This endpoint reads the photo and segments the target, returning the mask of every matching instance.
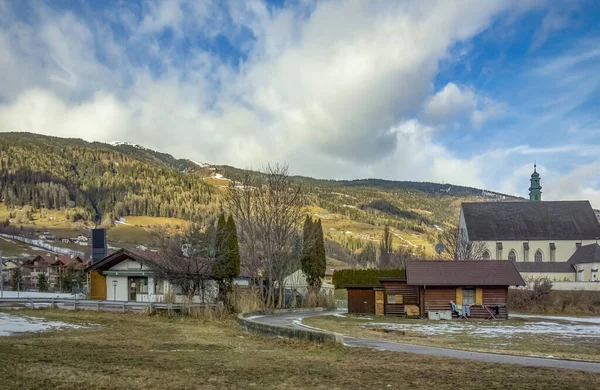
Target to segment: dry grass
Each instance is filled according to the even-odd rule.
[[[389,317],[366,320],[356,317],[343,318],[330,316],[321,316],[303,319],[306,325],[357,337],[384,339],[404,343],[473,351],[511,354],[511,355],[552,357],[559,358],[592,361],[600,361],[600,338],[565,338],[550,334],[508,334],[495,337],[485,337],[468,333],[468,331],[428,335],[415,330],[406,330],[404,334],[400,333],[384,333],[382,326],[370,325],[368,323],[399,323],[431,325],[441,325],[439,321],[418,320]],[[525,326],[529,323],[540,321],[533,319],[513,319],[506,321],[471,321],[482,327],[507,326]]]
[[[0,338],[0,389],[183,389],[260,388],[295,389],[300,388],[323,389],[393,388],[428,389],[523,389],[596,388],[600,375],[580,372],[483,363],[345,347],[337,345],[318,345],[283,339],[270,339],[243,332],[232,319],[208,320],[204,317],[172,318],[127,314],[48,310],[39,311],[23,310],[22,314],[69,322],[99,324],[90,329],[64,330]]]
[[[523,313],[547,314],[582,315],[600,315],[600,291],[561,291],[553,290],[546,296],[533,302],[527,298],[531,295],[529,290],[515,289],[509,289],[509,304],[511,309]]]

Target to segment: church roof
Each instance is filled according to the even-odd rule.
[[[596,263],[600,263],[600,245],[598,243],[582,246],[572,255],[568,261],[569,264],[573,265],[577,264]]]
[[[516,262],[515,265],[518,271],[528,273],[526,272],[543,273],[570,273],[575,271],[572,265],[567,262]]]
[[[533,240],[572,240],[595,239],[600,237],[600,225],[589,202],[585,201],[552,201],[526,202],[502,202],[462,203],[462,209],[469,239],[473,241]]]

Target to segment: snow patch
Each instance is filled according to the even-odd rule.
[[[538,334],[549,335],[559,338],[569,339],[578,338],[600,338],[600,324],[592,323],[585,324],[579,323],[564,323],[548,321],[530,322],[526,322],[522,324],[492,324],[486,325],[469,322],[463,322],[454,321],[450,322],[442,322],[434,324],[404,324],[378,323],[374,322],[363,324],[360,326],[382,328],[388,330],[412,331],[427,335],[444,335],[460,333],[466,333],[477,336],[491,338],[506,336],[514,336]]]
[[[134,143],[122,141],[112,141],[108,143],[112,146],[131,146],[138,149],[145,150],[150,150],[146,148]]]
[[[9,336],[16,333],[33,332],[40,332],[55,329],[67,328],[76,329],[84,328],[84,326],[54,321],[48,321],[44,319],[35,317],[22,316],[0,313],[0,336]]]
[[[205,168],[210,166],[210,164],[202,162],[198,162],[193,160],[190,160],[191,162],[200,167]]]
[[[553,320],[583,323],[600,324],[600,317],[580,317],[558,316],[531,315],[514,314],[510,314],[510,318],[536,319]]]

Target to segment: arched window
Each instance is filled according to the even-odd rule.
[[[516,253],[514,249],[511,249],[508,255],[508,260],[514,262],[518,261],[517,260],[517,256]]]
[[[483,253],[482,258],[484,260],[489,260],[490,258],[490,252],[487,250],[486,249]]]
[[[534,259],[535,262],[542,262],[543,260],[543,255],[541,251],[541,250],[538,249],[535,254]]]

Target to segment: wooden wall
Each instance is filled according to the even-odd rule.
[[[496,319],[508,319],[507,303],[508,293],[508,287],[498,286],[487,286],[482,288],[482,301],[483,305],[471,305],[470,310],[471,314],[470,318],[483,319],[490,317],[490,312],[484,306],[493,312]],[[451,310],[450,300],[456,302],[456,287],[427,287],[424,291],[424,317],[428,311],[444,311]],[[498,315],[496,315],[494,308],[498,305]]]
[[[447,311],[451,309],[450,301],[456,301],[456,288],[452,287],[427,287],[424,291],[424,308],[425,314],[430,311]]]
[[[90,298],[93,300],[107,300],[107,295],[106,276],[101,274],[95,270],[90,272]]]
[[[358,288],[348,288],[348,314],[375,314],[375,290],[372,288],[364,288],[366,289]]]
[[[385,315],[405,315],[405,305],[419,305],[419,294],[417,286],[408,286],[406,281],[383,281],[385,301]],[[388,295],[402,295],[402,303],[397,303],[393,304],[388,302]]]

